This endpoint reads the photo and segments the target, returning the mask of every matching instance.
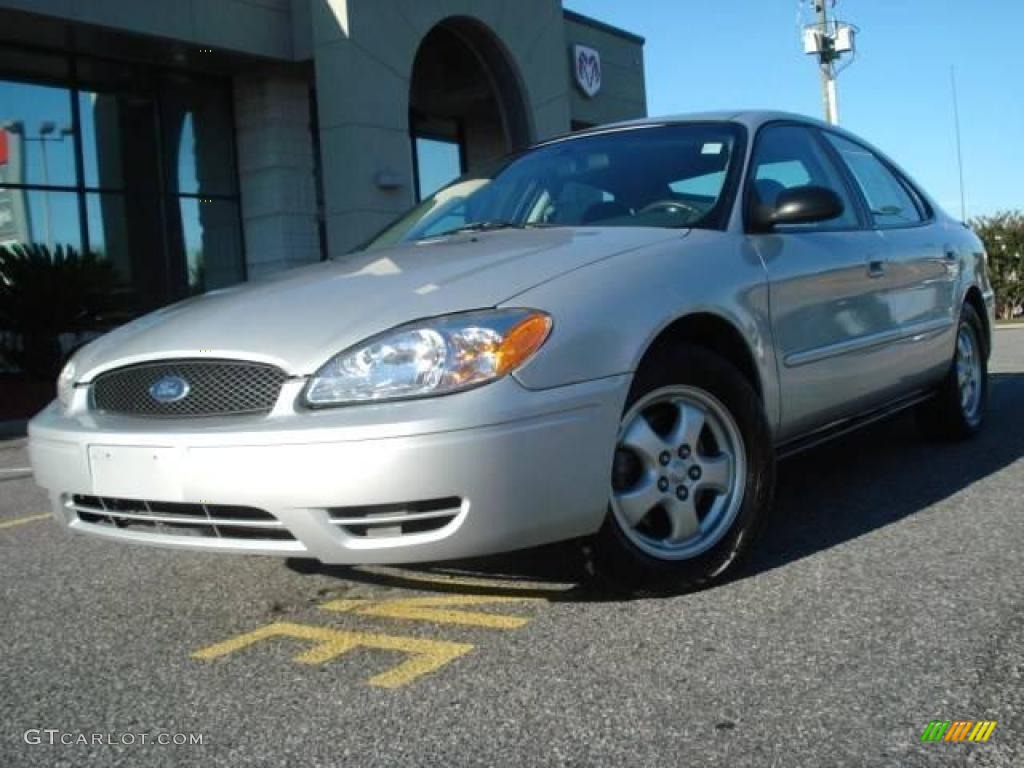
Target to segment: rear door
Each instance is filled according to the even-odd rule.
[[[747,235],[768,270],[770,285],[770,302],[782,401],[779,440],[786,440],[867,409],[886,398],[893,381],[890,339],[896,325],[886,298],[885,244],[880,233],[869,227],[860,199],[823,141],[812,129],[802,124],[778,123],[762,127],[756,139],[747,179],[746,202],[748,213],[754,205],[772,205],[783,190],[811,184],[833,189],[844,203],[844,212],[836,219],[811,225],[780,226],[768,233]]]
[[[899,375],[908,391],[932,382],[946,370],[952,355],[957,308],[955,302],[960,256],[944,225],[938,222],[927,204],[901,172],[872,150],[857,142],[831,131],[823,131],[825,138],[835,149],[852,176],[868,208],[872,227],[879,232],[885,244],[889,307],[900,333],[894,371]]]

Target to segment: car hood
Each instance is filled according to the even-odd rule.
[[[88,381],[106,369],[148,360],[168,358],[229,358],[270,362],[297,376],[313,373],[331,356],[375,334],[413,320],[447,313],[495,306],[535,286],[596,261],[686,234],[685,230],[610,227],[513,230],[468,234],[350,255],[345,258],[301,268],[190,299],[146,315],[98,339],[81,350],[76,358],[77,381]]]

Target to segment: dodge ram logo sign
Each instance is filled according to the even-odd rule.
[[[602,82],[602,71],[599,51],[583,45],[575,45],[573,49],[573,63],[575,79],[580,88],[588,97],[593,98],[600,91]]]

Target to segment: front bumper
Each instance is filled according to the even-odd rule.
[[[55,516],[71,530],[146,544],[179,548],[313,557],[327,563],[400,563],[451,559],[511,550],[593,533],[605,516],[615,434],[629,382],[626,375],[541,391],[527,390],[511,377],[469,392],[433,399],[305,412],[280,410],[260,419],[155,420],[108,416],[77,408],[67,415],[53,403],[29,424],[29,453],[37,482],[49,492]],[[146,518],[152,510],[193,508],[215,521],[218,509],[253,507],[281,526],[282,537],[261,536],[258,527],[238,537],[199,518],[200,525],[147,525]],[[451,513],[433,515],[438,524],[355,526],[338,523],[366,513],[393,522],[438,499],[455,500]],[[110,517],[81,513],[83,498],[89,508],[132,509],[132,514],[112,512]]]

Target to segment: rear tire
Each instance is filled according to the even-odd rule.
[[[634,378],[618,433],[608,516],[594,543],[594,563],[599,574],[617,586],[692,589],[704,587],[723,577],[749,548],[772,501],[775,478],[775,458],[771,435],[760,399],[744,376],[724,358],[701,348],[683,345],[657,350],[644,361]]]
[[[988,379],[987,358],[984,343],[984,325],[972,305],[964,304],[958,325],[956,345],[950,367],[934,397],[920,406],[916,413],[919,426],[927,436],[938,439],[955,440],[966,440],[978,434],[983,427],[988,398]]]

